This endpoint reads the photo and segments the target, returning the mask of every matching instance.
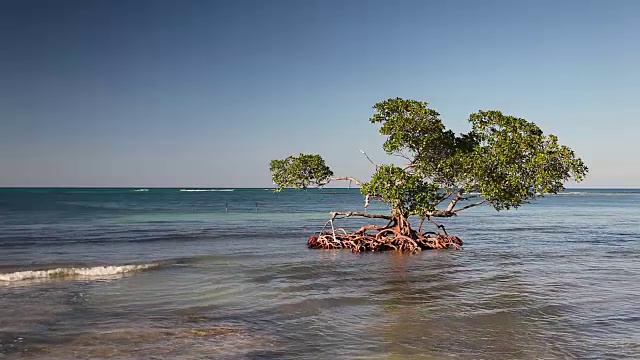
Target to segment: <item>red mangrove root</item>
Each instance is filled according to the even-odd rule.
[[[312,249],[349,249],[353,252],[378,251],[396,251],[413,253],[424,250],[443,249],[462,249],[463,242],[456,236],[438,233],[432,234],[421,234],[417,232],[413,232],[407,236],[394,229],[389,228],[383,229],[374,234],[367,234],[366,229],[362,228],[356,232],[352,233],[341,231],[334,234],[330,232],[323,232],[316,236],[310,237],[307,243],[308,247]]]

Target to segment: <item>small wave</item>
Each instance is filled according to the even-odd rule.
[[[182,189],[179,191],[184,192],[230,192],[235,190],[233,189]]]
[[[138,189],[134,190],[131,191],[135,192],[146,192],[150,190],[148,189]]]
[[[78,277],[85,278],[101,278],[149,269],[161,265],[157,263],[151,263],[149,264],[134,264],[115,266],[78,267],[60,268],[40,270],[30,270],[7,273],[0,274],[0,282],[15,282],[29,280],[49,279],[60,278]]]

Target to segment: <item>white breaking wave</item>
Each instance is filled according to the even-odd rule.
[[[225,192],[234,191],[234,189],[182,189],[179,191],[184,192]]]
[[[136,192],[146,192],[150,190],[148,189],[137,189],[132,191]]]
[[[154,263],[149,264],[133,264],[117,266],[102,266],[79,268],[81,267],[60,268],[41,270],[31,270],[0,274],[0,282],[14,282],[28,280],[59,278],[73,277],[94,278],[108,277],[152,268],[159,266],[160,264]]]

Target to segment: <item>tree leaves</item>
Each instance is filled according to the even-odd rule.
[[[405,158],[409,163],[403,168],[393,165],[378,166],[370,181],[362,184],[361,193],[382,200],[391,206],[394,212],[404,216],[417,215],[424,216],[453,216],[456,212],[452,211],[458,202],[466,199],[463,193],[472,191],[481,193],[479,202],[463,206],[459,211],[487,202],[497,210],[517,207],[528,200],[546,193],[556,193],[562,190],[565,182],[571,180],[582,181],[589,170],[569,147],[559,144],[556,135],[546,135],[535,123],[493,110],[474,113],[468,117],[473,129],[468,133],[457,135],[444,126],[437,111],[429,108],[427,102],[394,98],[374,104],[374,115],[369,119],[371,123],[380,124],[380,134],[387,137],[383,147],[387,153]],[[270,170],[278,190],[289,187],[305,189],[310,186],[322,186],[332,180],[333,173],[319,155],[300,154],[281,160],[272,160]],[[448,210],[435,210],[441,202],[455,194]]]
[[[377,103],[373,108],[377,111],[370,119],[370,123],[381,123],[380,134],[388,137],[383,146],[384,150],[389,154],[402,155],[408,156],[410,161],[419,160],[424,166],[428,163],[436,162],[444,157],[449,156],[454,147],[455,139],[454,133],[446,130],[439,117],[439,113],[432,109],[428,108],[428,103],[412,100],[407,100],[396,98]]]
[[[558,138],[553,135],[545,135],[537,125],[524,119],[504,115],[498,111],[480,111],[470,115],[470,121],[479,142],[470,155],[465,167],[466,179],[466,186],[481,192],[497,210],[507,209],[518,206],[528,200],[545,193],[556,193],[564,189],[564,182],[571,179],[578,181],[583,180],[588,170],[582,160],[576,157],[574,152],[566,146],[558,144]]]
[[[439,186],[427,180],[419,174],[415,173],[410,173],[399,167],[394,165],[383,165],[378,167],[371,180],[362,184],[361,193],[382,200],[406,217],[415,214],[421,214],[433,210],[440,197]]]
[[[273,160],[269,163],[273,181],[278,187],[275,191],[280,191],[286,187],[291,187],[301,189],[306,189],[310,186],[324,186],[334,174],[326,164],[324,160],[320,155],[302,154],[298,156],[290,156],[285,159],[279,160]]]

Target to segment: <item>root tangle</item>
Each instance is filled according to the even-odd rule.
[[[310,237],[307,243],[308,247],[312,249],[349,249],[353,252],[382,251],[396,251],[414,253],[424,250],[441,249],[462,249],[463,242],[456,236],[438,233],[432,234],[422,234],[414,232],[408,236],[402,234],[394,228],[383,228],[374,234],[367,234],[367,230],[371,229],[364,227],[353,233],[347,233],[343,230],[335,233],[335,240],[333,232],[322,232],[317,236]]]

